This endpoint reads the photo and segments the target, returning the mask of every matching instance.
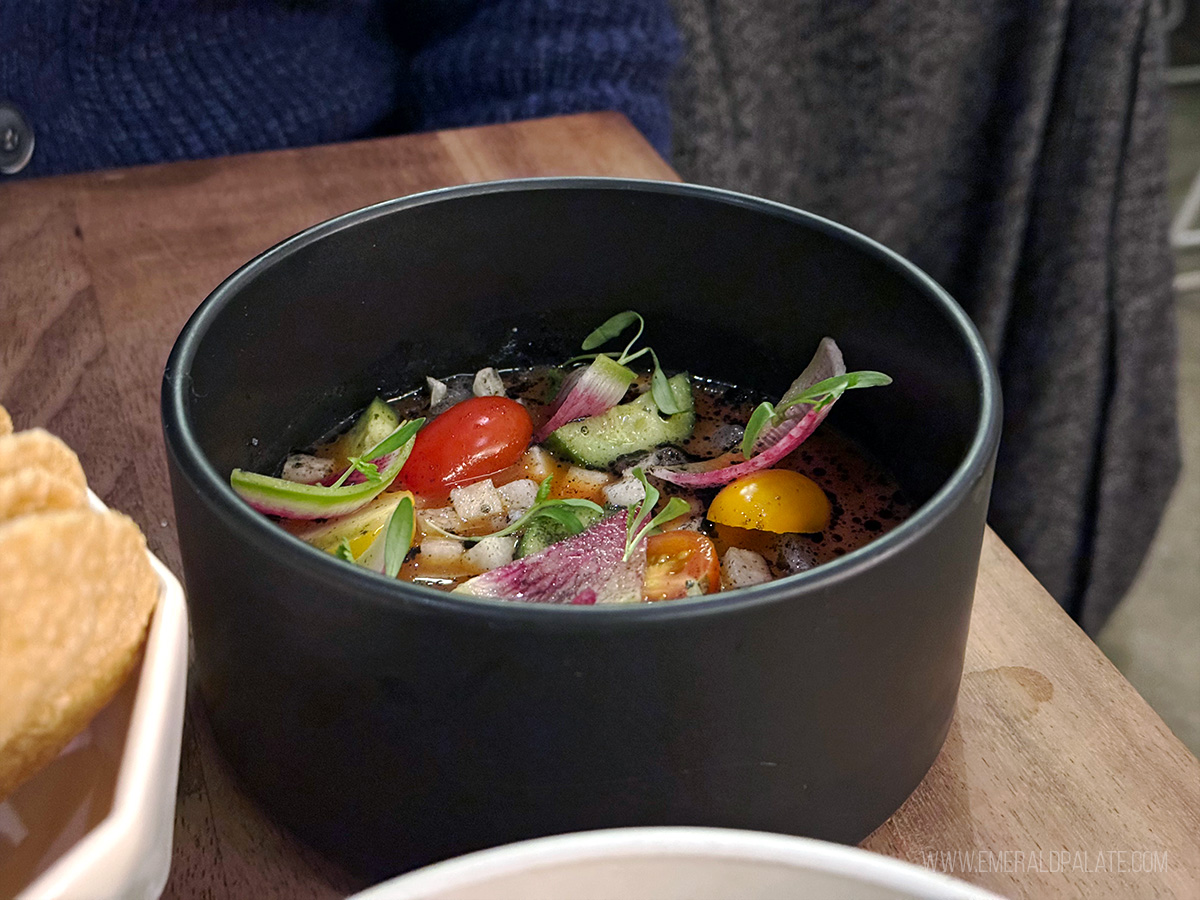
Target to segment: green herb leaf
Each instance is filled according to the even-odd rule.
[[[558,520],[558,509],[586,509],[599,514],[603,513],[602,507],[591,501],[578,498],[567,498],[563,499],[548,499],[537,502],[515,521],[504,528],[490,534],[469,536],[461,535],[445,530],[426,520],[426,525],[446,537],[467,542],[478,542],[487,537],[507,536],[522,530],[535,518],[540,515],[548,515]]]
[[[585,351],[594,349],[615,338],[628,329],[630,325],[636,322],[638,326],[636,331],[618,358],[616,363],[623,365],[638,358],[646,353],[649,348],[645,348],[635,353],[631,353],[632,346],[641,338],[645,325],[643,317],[635,311],[627,310],[612,317],[588,335],[581,346]]]
[[[777,414],[800,403],[813,405],[815,409],[820,409],[837,399],[847,390],[852,389],[887,385],[892,383],[892,379],[884,373],[872,371],[856,371],[825,379],[814,384],[778,408]]]
[[[569,507],[556,506],[546,506],[538,511],[537,516],[550,519],[566,527],[571,535],[580,534],[584,529],[584,525],[577,513]]]
[[[647,494],[639,505],[637,511],[627,529],[626,548],[623,559],[628,560],[641,540],[662,524],[690,510],[690,505],[681,498],[675,497],[670,498],[662,511],[647,521],[660,497],[660,492],[648,482],[639,466],[633,470],[633,474],[643,485]]]
[[[653,371],[651,381],[651,391],[653,399],[661,412],[666,415],[673,415],[683,410],[670,388],[668,380],[654,351],[648,346],[634,352],[633,347],[642,336],[645,326],[644,318],[635,311],[627,310],[612,317],[588,335],[582,345],[582,350],[591,350],[617,337],[636,321],[638,327],[632,338],[615,361],[618,365],[625,366],[647,354],[653,358]],[[567,365],[584,359],[607,354],[590,354],[569,359]]]
[[[787,410],[801,404],[810,405],[814,411],[819,411],[839,398],[846,390],[888,385],[893,380],[885,374],[873,371],[858,371],[836,376],[817,382],[797,395],[776,407],[765,401],[756,408],[745,428],[741,448],[743,456],[749,460],[755,444],[764,429],[781,423]]]
[[[368,468],[374,471],[377,484],[379,476],[378,467],[372,462],[401,448],[416,434],[426,421],[424,416],[416,419],[403,423],[361,457],[350,457],[348,467],[331,487],[341,487],[353,471],[361,471],[366,475],[370,484],[371,474]]]
[[[586,351],[590,351],[606,343],[619,335],[635,322],[641,320],[641,316],[634,311],[628,310],[613,316],[590,333],[585,339],[580,348]]]
[[[660,365],[656,353],[650,351],[654,366],[652,377],[652,396],[659,410],[666,415],[672,415],[683,411],[683,407],[677,402],[668,380]]]
[[[547,500],[533,506],[517,520],[506,527],[488,536],[505,536],[522,530],[536,517],[540,515],[556,515],[549,510],[576,508],[585,508],[598,513],[604,512],[600,506],[591,501],[575,498]],[[475,541],[481,540],[483,536],[464,539]]]
[[[535,495],[535,505],[540,504],[548,500],[552,487],[553,475],[548,475],[540,484]]]
[[[349,467],[362,473],[370,483],[377,483],[380,478],[378,466],[359,457],[348,457]]]
[[[645,530],[647,533],[691,510],[690,503],[678,497],[671,497],[663,509],[649,523]]]
[[[639,504],[632,520],[628,522],[626,548],[624,558],[628,559],[636,542],[635,538],[639,535],[642,524],[650,514],[659,499],[660,491],[649,483],[641,467],[634,467],[632,474],[643,485],[645,496]]]
[[[425,417],[420,417],[403,423],[363,456],[368,460],[374,460],[397,450],[413,438],[426,421]]]
[[[752,454],[753,448],[760,434],[775,415],[775,408],[770,402],[764,401],[755,409],[745,427],[741,448],[743,456],[748,460]]]
[[[334,555],[339,559],[350,563],[354,563],[354,558],[348,538],[343,537],[334,550]]]
[[[389,520],[386,530],[386,542],[384,546],[384,574],[393,578],[397,576],[411,548],[415,529],[415,514],[412,499],[406,496],[401,499]]]

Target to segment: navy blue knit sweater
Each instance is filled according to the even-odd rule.
[[[35,153],[20,177],[334,141],[385,133],[495,122],[577,111],[614,109],[624,112],[664,155],[669,141],[668,79],[679,47],[667,0],[417,0],[408,3],[351,0],[0,0],[0,100],[20,108],[36,135]]]

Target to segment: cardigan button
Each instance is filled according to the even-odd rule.
[[[34,145],[34,133],[28,122],[18,108],[11,104],[0,101],[0,174],[11,175],[20,172],[27,164],[32,156]]]

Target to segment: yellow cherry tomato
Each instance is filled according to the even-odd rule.
[[[716,495],[707,512],[707,518],[714,523],[741,528],[778,533],[811,533],[823,531],[828,525],[831,512],[830,502],[821,488],[809,478],[795,471],[784,469],[766,469],[742,477],[728,484]]]

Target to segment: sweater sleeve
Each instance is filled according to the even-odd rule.
[[[422,130],[501,122],[583,111],[616,110],[626,115],[664,157],[668,155],[670,139],[669,79],[679,52],[679,39],[667,0],[498,0],[486,3],[451,3],[444,0],[430,0],[420,16],[423,34],[412,50],[410,92],[413,127]]]

